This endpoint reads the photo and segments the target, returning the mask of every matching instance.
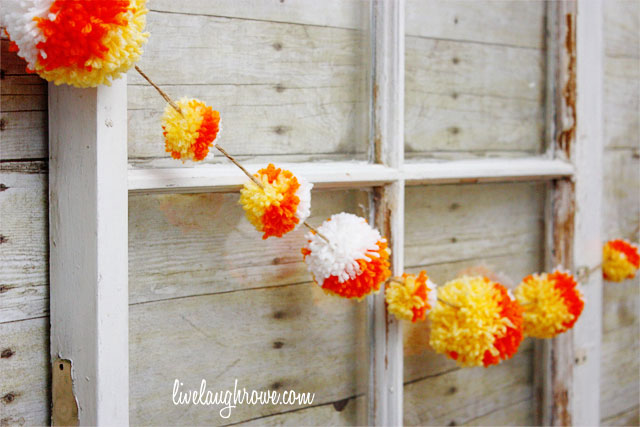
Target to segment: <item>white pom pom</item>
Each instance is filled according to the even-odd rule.
[[[5,0],[2,5],[2,10],[0,13],[0,22],[6,29],[12,41],[16,43],[19,49],[18,56],[24,58],[31,69],[35,69],[39,51],[35,46],[40,42],[45,40],[43,33],[37,26],[34,17],[46,18],[50,15],[49,10],[54,0]]]
[[[300,185],[295,194],[300,199],[296,212],[296,217],[300,220],[296,228],[301,224],[308,218],[310,214],[311,202],[311,191],[313,184],[300,177],[296,177]]]
[[[361,272],[358,260],[370,261],[372,257],[379,257],[377,242],[383,240],[379,232],[371,227],[364,219],[349,213],[335,214],[318,228],[319,232],[328,239],[329,243],[318,235],[310,232],[306,236],[309,241],[306,247],[311,252],[305,259],[309,269],[318,283],[322,284],[327,277],[337,276],[341,284],[350,278],[356,278]]]

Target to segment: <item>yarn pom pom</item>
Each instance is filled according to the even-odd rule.
[[[162,119],[163,134],[165,138],[165,151],[170,153],[174,159],[200,161],[208,155],[209,150],[217,136],[220,126],[220,114],[198,99],[192,99],[182,98],[176,103],[182,113],[176,111],[171,105],[167,104]]]
[[[323,236],[311,232],[306,235],[308,242],[302,250],[306,264],[313,277],[314,281],[328,293],[343,297],[360,299],[373,292],[377,292],[382,284],[390,277],[389,262],[389,250],[385,239],[362,218],[346,213],[340,213],[333,215],[318,228],[318,232]]]
[[[522,309],[504,286],[481,276],[463,276],[447,283],[438,289],[438,302],[428,315],[432,323],[430,344],[436,352],[443,353],[455,360],[462,366],[489,366],[511,357],[515,354],[523,338],[522,327]]]
[[[425,271],[421,271],[417,277],[411,274],[404,274],[398,278],[392,278],[385,291],[385,298],[387,303],[388,311],[400,319],[409,320],[413,322],[424,321],[428,312],[435,306],[436,300],[436,286],[429,279]]]
[[[276,168],[272,163],[266,168],[261,169],[254,175],[264,188],[261,188],[252,181],[247,182],[242,190],[239,202],[243,207],[247,218],[257,230],[264,233],[263,239],[273,236],[280,237],[292,230],[307,219],[310,213],[311,191],[313,185],[301,178],[297,178],[289,171]]]
[[[143,32],[145,26],[146,0],[96,0],[88,1],[66,0],[8,0],[3,6],[2,23],[18,51],[18,55],[27,61],[27,71],[35,72],[47,80],[59,84],[64,83],[79,87],[92,87],[102,84],[107,84],[128,70],[139,58],[142,53],[142,46],[146,41],[148,34]]]
[[[634,278],[636,272],[640,267],[640,255],[638,251],[638,247],[625,240],[618,239],[609,241],[604,245],[603,252],[603,265],[602,263],[603,277],[607,280],[617,282]]]
[[[567,272],[557,270],[552,273],[535,274],[525,277],[522,282],[515,290],[516,299],[524,309],[523,320],[524,335],[538,338],[551,338],[570,329],[578,319],[584,307],[584,299],[573,276]]]

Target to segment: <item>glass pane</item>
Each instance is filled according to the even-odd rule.
[[[196,97],[220,112],[223,129],[217,141],[231,154],[242,160],[254,162],[365,159],[367,150],[368,78],[368,2],[335,0],[320,3],[310,0],[291,2],[257,2],[242,0],[177,2],[170,0],[154,0],[147,18],[150,37],[140,64],[141,68],[173,98]],[[129,162],[136,167],[186,167],[166,154],[160,120],[166,102],[134,71],[130,71],[128,80]],[[227,162],[216,150],[205,159],[206,163]]]
[[[405,132],[406,158],[441,158],[448,159],[492,156],[514,157],[538,154],[543,150],[545,71],[545,1],[486,1],[464,0],[447,1],[427,0],[408,0],[406,5]]]
[[[236,194],[132,195],[129,200],[130,376],[130,418],[133,425],[202,425],[235,423],[252,420],[260,424],[327,425],[365,423],[363,395],[366,389],[367,359],[366,330],[366,304],[327,296],[313,283],[300,254],[306,230],[300,228],[280,239],[261,240],[261,235],[245,219]],[[225,405],[173,405],[172,397],[175,378],[183,384],[178,391],[199,390],[202,379],[211,393],[233,391],[236,378],[239,389],[307,392],[316,394],[312,405],[237,405],[227,420],[218,414]],[[314,214],[309,221],[317,226],[333,213],[344,211],[366,216],[368,193],[361,191],[314,191]]]
[[[450,185],[419,187],[408,187],[406,191],[406,219],[405,270],[414,274],[425,268],[435,284],[441,285],[461,274],[491,274],[498,277],[503,284],[511,288],[515,287],[524,276],[540,270],[543,264],[543,245],[544,235],[543,216],[545,184],[509,183],[505,184]],[[404,338],[404,424],[409,425],[533,425],[533,342],[525,339],[514,358],[488,368],[458,368],[454,361],[429,349],[429,328],[427,322],[415,323],[405,322],[403,330]]]

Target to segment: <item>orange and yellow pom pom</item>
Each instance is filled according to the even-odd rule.
[[[522,282],[515,290],[516,299],[524,309],[524,319],[523,326],[525,335],[537,338],[551,338],[572,328],[582,312],[584,305],[584,299],[573,276],[569,273],[557,270],[552,273],[535,274],[525,277]]]
[[[417,277],[411,274],[403,274],[402,277],[391,279],[386,288],[385,295],[388,311],[400,319],[416,322],[425,320],[427,314],[436,303],[436,287],[429,279],[425,271],[421,271]]]
[[[522,327],[522,309],[504,286],[481,276],[464,276],[453,280],[438,288],[438,302],[428,315],[432,323],[430,344],[435,351],[445,354],[462,366],[489,366],[511,357],[516,353],[523,338]]]
[[[89,1],[67,0],[22,0],[8,3],[8,9],[3,12],[3,21],[12,40],[16,42],[19,49],[19,55],[27,61],[27,69],[35,72],[47,80],[59,84],[65,83],[79,87],[92,87],[102,84],[106,84],[128,70],[142,55],[142,46],[146,41],[148,34],[144,33],[146,9],[146,0],[93,0]]]
[[[259,232],[263,232],[263,239],[273,236],[280,237],[293,230],[309,216],[312,184],[303,179],[299,180],[289,171],[276,168],[272,163],[266,168],[261,169],[254,175],[263,186],[262,189],[252,181],[247,182],[242,190],[239,202],[243,207],[247,218]]]
[[[607,280],[617,282],[634,278],[636,272],[640,267],[640,255],[638,251],[638,247],[622,239],[608,241],[604,246],[603,251],[603,265],[602,263],[603,277]]]
[[[165,151],[171,154],[174,159],[200,161],[206,157],[220,129],[220,114],[198,99],[192,99],[182,98],[176,103],[182,112],[176,111],[171,105],[167,104],[162,119],[163,134],[165,138]]]
[[[346,298],[362,299],[371,293],[379,291],[380,287],[391,275],[389,268],[389,251],[386,240],[381,237],[378,231],[369,226],[364,219],[348,213],[342,213],[334,215],[317,229],[320,234],[310,232],[306,235],[308,242],[301,252],[314,280],[326,293]]]

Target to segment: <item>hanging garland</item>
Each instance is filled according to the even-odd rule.
[[[144,33],[146,8],[146,0],[97,0],[87,1],[65,0],[23,0],[3,2],[2,24],[12,42],[11,49],[27,61],[27,71],[36,73],[45,79],[56,84],[67,84],[79,87],[93,87],[103,84],[109,85],[111,81],[129,70],[142,54],[142,45],[147,41],[148,33]]]
[[[151,80],[139,67],[135,70],[154,87],[167,102],[162,119],[165,150],[176,160],[203,161],[214,147],[245,173],[250,180],[241,189],[240,202],[250,223],[266,238],[281,237],[302,224],[311,229],[301,253],[315,283],[330,295],[360,300],[386,285],[385,296],[388,311],[399,319],[415,322],[431,320],[430,344],[435,351],[444,354],[462,366],[490,366],[512,357],[517,351],[524,336],[551,338],[573,327],[584,309],[584,299],[572,274],[560,270],[527,276],[516,289],[515,298],[506,287],[484,276],[462,276],[437,289],[424,271],[390,279],[390,251],[384,238],[362,218],[348,213],[335,214],[316,229],[306,221],[310,213],[312,183],[272,164],[252,175],[216,142],[221,127],[219,112],[197,99],[182,98],[176,103]],[[143,32],[145,26],[146,0],[22,0],[3,3],[2,24],[12,41],[11,48],[27,61],[27,70],[57,84],[64,83],[79,87],[90,87],[110,83],[139,59],[148,34]],[[640,265],[638,247],[624,240],[607,241],[603,249],[603,278],[617,282],[633,278]]]

